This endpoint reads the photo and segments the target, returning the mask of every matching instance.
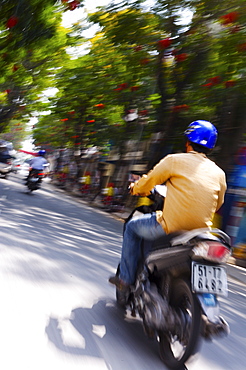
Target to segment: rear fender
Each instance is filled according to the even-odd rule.
[[[203,312],[210,322],[214,323],[218,323],[218,321],[220,310],[219,302],[218,301],[216,295],[212,294],[202,293],[204,294],[196,294],[197,297]]]
[[[201,333],[205,340],[210,340],[214,337],[219,337],[221,338],[226,336],[230,333],[230,329],[229,325],[221,315],[220,317],[220,310],[219,303],[217,299],[216,295],[202,293],[204,294],[196,294],[196,295],[201,306],[202,312],[203,310],[202,316],[203,324]]]

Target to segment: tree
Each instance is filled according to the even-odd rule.
[[[243,67],[245,60],[245,47],[244,43],[245,23],[245,4],[240,0],[231,2],[229,7],[227,1],[206,1],[202,3],[198,1],[157,0],[152,10],[144,13],[141,7],[143,2],[125,2],[122,9],[120,5],[110,7],[95,14],[90,19],[100,24],[105,34],[117,49],[141,41],[141,47],[148,55],[148,65],[155,66],[157,90],[153,90],[160,95],[160,104],[157,111],[158,115],[155,131],[162,131],[162,138],[150,163],[151,168],[169,150],[176,150],[178,137],[188,123],[197,118],[212,120],[218,127],[221,135],[219,143],[220,149],[217,160],[224,169],[229,169],[231,155],[236,151],[239,137],[245,129],[244,96],[242,92],[242,85],[237,83],[240,75],[243,85],[245,81],[245,73]],[[139,15],[143,13],[143,18],[148,13],[155,14],[155,28],[158,32],[145,35],[141,29],[151,31],[139,22]],[[188,10],[193,14],[192,20],[185,27],[179,22],[183,12]],[[138,17],[134,18],[135,13]],[[150,84],[154,85],[152,80]]]
[[[216,159],[226,171],[230,166],[232,155],[236,152],[239,140],[245,130],[245,63],[246,49],[244,40],[245,30],[245,3],[241,0],[234,0],[229,4],[224,0],[218,1],[174,0],[156,0],[152,8],[146,7],[144,1],[126,1],[120,4],[100,8],[95,13],[88,16],[88,20],[100,26],[100,30],[90,42],[87,54],[75,60],[64,59],[62,66],[52,69],[52,79],[59,92],[47,105],[50,114],[43,117],[36,126],[34,133],[38,143],[51,141],[54,146],[98,145],[103,146],[110,143],[122,149],[126,140],[139,138],[140,122],[148,117],[148,124],[143,133],[142,139],[149,137],[152,132],[158,132],[161,139],[154,149],[149,164],[150,168],[164,155],[180,148],[180,135],[188,124],[195,119],[206,119],[211,121],[218,127],[220,134],[215,154]],[[137,108],[139,118],[132,121],[125,119],[129,112]],[[191,16],[184,25],[183,18],[187,11]],[[76,25],[77,38],[81,26]],[[71,110],[76,113],[70,115]]]
[[[91,47],[89,53],[64,65],[56,76],[56,86],[59,92],[51,101],[51,114],[39,122],[34,133],[36,137],[47,120],[53,121],[52,127],[56,126],[58,131],[54,130],[52,143],[57,146],[64,138],[59,135],[61,123],[59,127],[55,124],[56,120],[60,120],[66,128],[66,145],[70,146],[79,142],[85,146],[89,141],[91,145],[107,146],[109,141],[121,149],[125,141],[137,135],[137,123],[124,120],[128,110],[137,105],[142,116],[146,110],[146,103],[145,99],[151,86],[147,81],[151,78],[140,68],[143,55],[136,52],[136,46],[128,45],[121,48],[114,48],[111,42],[103,33],[99,33],[91,41]],[[74,112],[72,117],[68,115],[69,110]],[[132,61],[128,60],[132,55]],[[37,140],[40,140],[40,134]]]
[[[53,84],[54,69],[59,67],[68,56],[65,51],[66,46],[73,45],[77,42],[75,37],[71,37],[68,30],[65,30],[60,27],[62,12],[71,6],[71,2],[67,2],[63,1],[64,5],[53,0],[3,0],[0,6],[0,35],[1,33],[0,44],[1,53],[0,58],[0,86],[2,93],[0,93],[0,133],[9,129],[9,125],[13,119],[26,119],[38,106],[38,99],[42,91]],[[80,6],[80,1],[74,1],[73,5]]]

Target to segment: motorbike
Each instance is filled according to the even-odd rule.
[[[4,162],[0,162],[0,176],[4,177],[6,179],[8,175],[12,170],[12,165],[11,160],[7,160]]]
[[[8,175],[12,170],[12,159],[15,157],[10,154],[13,152],[13,148],[12,143],[7,142],[3,140],[0,140],[0,176],[6,178],[8,177]]]
[[[30,192],[32,192],[36,190],[40,189],[43,177],[44,177],[44,173],[43,172],[39,170],[35,170],[33,169],[30,173],[26,181],[27,188],[28,188]]]
[[[114,196],[106,195],[102,195],[102,202],[104,210],[110,213],[111,212],[123,212],[124,208],[124,204],[122,200],[122,196],[120,195],[112,195]]]
[[[182,231],[169,234],[153,242],[151,251],[146,257],[142,252],[142,258],[139,264],[135,283],[126,294],[123,305],[121,300],[122,294],[116,287],[116,299],[119,305],[129,309],[133,318],[137,315],[141,318],[145,334],[158,342],[160,358],[169,369],[184,369],[187,361],[199,351],[201,339],[210,340],[215,337],[222,337],[229,334],[229,325],[220,314],[219,297],[226,297],[228,293],[227,281],[226,262],[231,254],[231,244],[229,236],[219,229],[196,229],[189,231]],[[162,209],[165,194],[160,194],[160,189],[154,189],[150,197],[153,201],[152,206],[134,210],[125,222],[127,222],[139,212],[146,213],[158,209]],[[120,274],[120,265],[118,265],[116,275]]]

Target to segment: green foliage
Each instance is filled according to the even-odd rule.
[[[0,5],[0,106],[0,132],[12,130],[11,121],[16,117],[21,120],[31,117],[31,113],[39,107],[38,100],[42,91],[52,86],[56,69],[60,67],[68,57],[65,50],[66,46],[79,42],[73,37],[69,36],[69,30],[62,29],[60,25],[62,13],[66,8],[63,4],[53,0],[3,0]]]
[[[155,0],[151,6],[145,0],[112,3],[107,7],[99,7],[95,13],[87,16],[89,23],[100,25],[100,30],[87,44],[87,53],[77,58],[70,58],[66,51],[67,46],[77,46],[86,41],[80,35],[86,23],[76,24],[70,30],[60,27],[62,13],[70,5],[58,1],[46,0],[3,0],[0,5],[0,130],[5,131],[11,129],[13,120],[26,120],[35,112],[46,112],[40,115],[34,130],[34,137],[37,144],[59,147],[81,147],[95,145],[107,148],[110,141],[122,151],[126,139],[139,139],[139,127],[144,123],[143,138],[148,139],[152,132],[162,132],[163,139],[150,166],[158,161],[163,154],[163,147],[176,149],[180,134],[188,123],[195,119],[207,119],[215,123],[221,134],[219,142],[218,159],[223,166],[227,168],[245,129],[246,106],[245,102],[246,10],[245,0],[203,0]],[[56,87],[57,94],[44,102],[41,95],[48,87]],[[133,108],[138,110],[139,118],[128,122],[125,117]],[[6,26],[11,17],[16,17],[18,21],[10,27]]]
[[[222,133],[234,130],[235,124],[227,118],[229,113],[236,112],[233,116],[242,119],[244,102],[245,60],[244,40],[245,34],[245,6],[242,0],[233,0],[228,8],[227,1],[195,1],[157,0],[151,9],[144,7],[144,1],[127,1],[116,5],[112,4],[105,8],[101,7],[97,12],[88,16],[88,20],[100,26],[100,31],[91,41],[90,52],[75,61],[66,64],[56,75],[55,80],[59,93],[51,102],[52,107],[50,116],[55,123],[57,117],[67,116],[66,111],[75,110],[73,118],[69,118],[66,124],[66,140],[58,127],[53,144],[75,145],[79,139],[82,145],[105,145],[109,140],[121,149],[126,140],[138,137],[139,125],[137,121],[127,122],[124,118],[128,110],[137,108],[139,112],[146,112],[149,124],[145,126],[143,138],[147,138],[154,131],[163,131],[165,140],[160,145],[176,148],[180,133],[189,122],[199,118],[211,120],[216,124]],[[184,26],[183,16],[188,11],[194,15]],[[156,153],[153,163],[163,155],[163,149]],[[228,13],[234,15],[229,21],[226,17]],[[103,109],[95,108],[99,104],[103,105]]]

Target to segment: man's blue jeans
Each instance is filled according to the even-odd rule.
[[[155,213],[150,214],[145,214],[138,218],[132,218],[126,225],[123,238],[122,250],[120,266],[120,277],[125,283],[129,284],[133,284],[135,281],[138,262],[141,256],[141,245],[142,239],[147,241],[144,252],[145,256],[149,252],[151,245],[150,241],[153,241],[158,238],[165,235],[165,232],[160,224],[157,222]]]

